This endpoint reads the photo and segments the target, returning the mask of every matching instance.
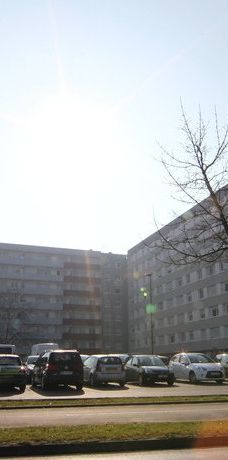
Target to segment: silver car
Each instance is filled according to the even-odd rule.
[[[83,369],[84,377],[84,382],[88,383],[92,386],[96,386],[97,384],[106,383],[112,382],[117,383],[121,386],[124,386],[126,382],[124,366],[119,356],[109,355],[93,355],[85,360]]]

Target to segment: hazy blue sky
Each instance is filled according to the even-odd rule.
[[[26,0],[0,0],[0,90],[1,214],[0,241],[4,242],[97,250],[123,253],[155,230],[153,213],[161,225],[168,222],[173,218],[173,211],[179,212],[184,209],[170,198],[171,190],[165,183],[165,173],[155,159],[159,154],[158,142],[174,151],[180,140],[180,97],[189,116],[196,120],[199,103],[206,119],[212,119],[215,104],[222,124],[227,123],[228,107],[228,4],[227,0]]]

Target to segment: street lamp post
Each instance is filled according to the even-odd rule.
[[[150,323],[151,341],[151,353],[154,354],[154,328],[153,319],[152,314],[153,316],[152,301],[152,273],[149,273],[145,275],[149,278],[149,289],[150,307]]]

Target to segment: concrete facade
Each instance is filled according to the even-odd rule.
[[[228,255],[213,263],[199,263],[180,267],[168,264],[166,252],[156,248],[156,243],[159,239],[159,234],[155,233],[128,251],[129,301],[129,351],[133,353],[151,353],[152,349],[157,354],[164,354],[169,355],[183,350],[194,351],[215,352],[219,350],[228,350]],[[146,306],[151,300],[155,307],[155,312],[151,314],[146,313]],[[167,231],[177,227],[171,223],[167,227]],[[148,295],[144,297],[145,289]]]
[[[0,315],[1,319],[0,334],[0,342],[16,343],[17,351],[23,354],[28,354],[32,344],[42,342],[57,342],[64,347],[78,348],[82,353],[97,353],[111,348],[115,351],[122,351],[126,345],[127,330],[120,333],[117,342],[113,341],[113,336],[105,332],[110,326],[107,321],[123,326],[123,311],[127,310],[126,281],[122,274],[126,269],[126,255],[112,255],[108,257],[110,270],[110,286],[103,275],[106,255],[99,252],[8,244],[0,243]],[[104,299],[106,304],[112,305],[112,317],[106,317],[103,322]],[[120,286],[113,299],[113,292],[117,278]],[[102,292],[107,293],[103,300]]]

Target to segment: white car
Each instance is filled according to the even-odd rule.
[[[180,353],[175,355],[171,358],[169,363],[169,367],[174,374],[177,380],[188,380],[192,383],[196,383],[200,381],[215,381],[222,384],[225,379],[225,374],[223,366],[219,363],[214,362],[210,357],[204,354],[200,353],[193,353]]]
[[[228,353],[224,353],[216,355],[216,360],[221,363],[222,366],[224,367],[225,373],[226,378],[228,378]]]

